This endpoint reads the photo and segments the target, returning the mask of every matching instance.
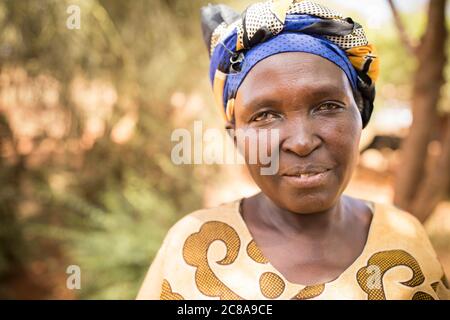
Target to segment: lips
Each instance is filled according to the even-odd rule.
[[[331,176],[331,170],[330,166],[320,165],[309,165],[305,166],[298,166],[292,167],[282,172],[282,178],[288,183],[293,186],[297,188],[311,188],[320,186],[325,185],[327,181]]]
[[[294,166],[287,169],[282,172],[283,177],[284,176],[299,176],[297,177],[305,176],[303,177],[314,176],[312,175],[323,173],[329,170],[330,170],[331,166],[321,165],[305,165],[303,166]]]

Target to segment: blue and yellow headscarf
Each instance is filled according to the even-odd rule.
[[[305,52],[320,56],[336,64],[345,72],[355,92],[359,92],[362,102],[360,109],[363,127],[367,125],[372,113],[375,94],[375,84],[379,71],[379,62],[373,45],[369,44],[362,27],[350,18],[345,18],[338,13],[311,1],[301,0],[269,0],[251,5],[240,15],[226,5],[212,5],[202,8],[202,25],[204,38],[210,53],[210,76],[216,101],[223,113],[226,120],[232,121],[234,114],[234,102],[238,89],[248,72],[260,61],[274,54],[285,52]]]

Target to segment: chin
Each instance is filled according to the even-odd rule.
[[[319,213],[324,211],[332,207],[336,202],[339,197],[339,193],[321,190],[319,191],[304,192],[300,193],[284,192],[280,190],[278,199],[271,199],[274,203],[278,205],[279,207],[294,213],[301,214],[310,214]]]

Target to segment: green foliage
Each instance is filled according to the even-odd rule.
[[[170,199],[160,195],[159,191],[154,189],[151,183],[138,177],[132,172],[126,172],[123,187],[119,189],[111,187],[101,193],[101,200],[102,208],[96,207],[82,198],[69,194],[52,193],[51,197],[53,206],[57,206],[65,211],[65,225],[56,227],[40,224],[34,224],[29,230],[37,237],[49,237],[58,241],[62,244],[63,251],[67,257],[66,265],[79,265],[81,269],[82,286],[79,293],[81,298],[120,299],[134,299],[152,258],[156,253],[167,230],[179,216],[179,212],[172,204]]]
[[[21,266],[26,269],[30,261],[51,259],[50,254],[43,244],[49,241],[57,245],[61,252],[59,272],[64,273],[67,266],[73,264],[81,266],[83,289],[76,293],[82,298],[134,298],[153,257],[170,225],[183,215],[201,206],[202,187],[192,166],[175,167],[170,160],[171,143],[170,135],[175,126],[171,121],[173,111],[167,102],[175,89],[187,93],[206,83],[194,80],[206,74],[207,53],[201,41],[198,19],[192,19],[192,12],[198,12],[201,1],[104,1],[90,0],[68,1],[11,1],[0,3],[0,66],[24,69],[31,84],[35,83],[42,74],[58,81],[60,95],[57,108],[69,119],[65,135],[57,139],[44,135],[33,136],[32,144],[37,147],[51,142],[53,147],[40,167],[29,165],[43,157],[35,149],[21,156],[15,142],[24,138],[7,119],[2,125],[2,143],[12,149],[15,156],[6,158],[0,171],[2,190],[0,194],[0,278],[7,278]],[[110,114],[102,118],[105,128],[103,134],[95,139],[92,146],[82,148],[90,119],[101,106],[87,105],[94,113],[88,114],[77,106],[76,99],[85,92],[72,93],[71,85],[80,76],[85,82],[98,79],[111,84],[118,97]],[[122,143],[114,142],[113,130],[127,114],[133,119],[132,136]],[[74,4],[81,7],[81,30],[66,29],[67,7]],[[24,215],[22,203],[31,202],[35,209],[30,216]]]

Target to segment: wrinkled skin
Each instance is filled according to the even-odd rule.
[[[334,279],[348,267],[362,251],[366,241],[372,215],[365,202],[342,195],[351,177],[357,163],[359,151],[358,147],[362,129],[361,117],[353,95],[351,85],[344,72],[332,62],[315,55],[297,52],[278,54],[264,59],[254,66],[239,88],[235,103],[235,121],[227,124],[228,128],[247,130],[252,129],[279,129],[279,169],[276,175],[260,175],[262,164],[247,164],[250,173],[262,192],[243,201],[242,215],[252,235],[266,257],[288,280],[305,285],[326,282]],[[314,174],[314,179],[301,179],[300,174]]]

